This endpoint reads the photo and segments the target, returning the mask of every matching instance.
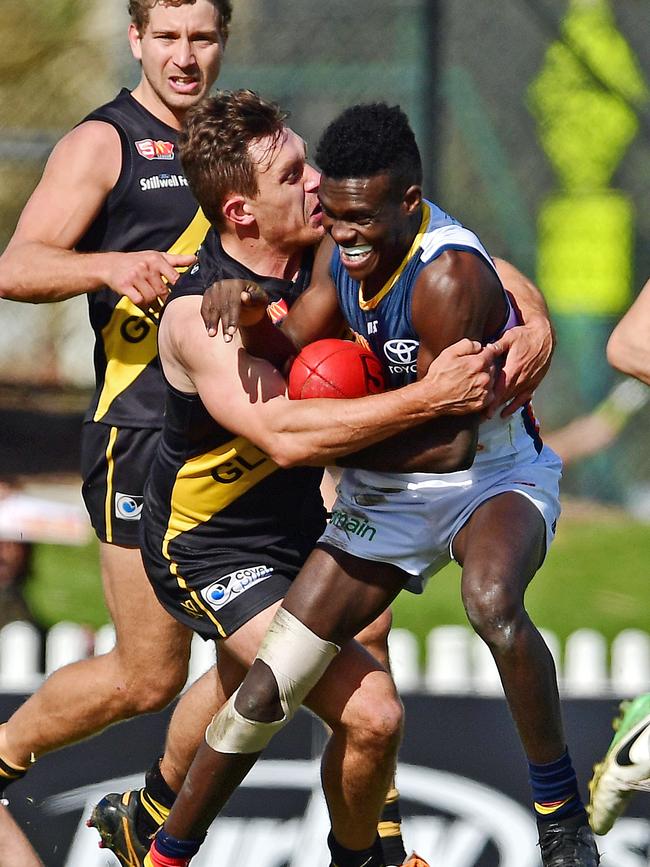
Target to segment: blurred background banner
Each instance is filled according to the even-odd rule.
[[[407,725],[397,775],[407,844],[439,867],[539,867],[535,822],[529,807],[525,762],[503,701],[470,696],[405,696]],[[291,726],[279,734],[210,830],[205,845],[196,859],[196,867],[233,863],[263,867],[311,867],[328,863],[325,841],[329,822],[320,788],[318,754],[323,738],[323,724],[301,710]],[[97,846],[98,834],[84,823],[97,799],[107,792],[139,787],[152,758],[152,740],[163,738],[168,712],[115,725],[90,742],[55,753],[31,769],[29,777],[11,787],[10,806],[48,867],[105,867],[116,862]],[[605,748],[607,722],[616,704],[610,700],[570,700],[564,703],[576,772],[584,785],[594,756]],[[646,867],[650,843],[650,803],[640,795],[614,829],[601,843],[602,867]],[[0,693],[0,713],[7,714],[19,698]]]

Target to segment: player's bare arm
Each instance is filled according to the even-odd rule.
[[[501,259],[494,259],[495,265],[501,281],[518,308],[523,325],[509,330],[503,337],[502,342],[506,355],[495,393],[495,398],[488,414],[493,415],[500,407],[502,416],[508,417],[527,402],[549,369],[555,344],[555,336],[546,303],[539,289],[513,265]]]
[[[424,377],[434,363],[439,364],[448,348],[458,340],[467,337],[481,342],[499,331],[506,314],[501,288],[488,266],[474,254],[456,251],[447,251],[422,272],[414,288],[412,309],[413,323],[420,338],[418,361],[418,377]],[[382,471],[446,473],[468,468],[473,462],[477,441],[479,413],[439,417],[364,450],[338,460],[338,464]],[[503,351],[500,339],[490,349],[497,357]]]
[[[633,304],[617,325],[611,335],[607,345],[607,357],[610,364],[622,372],[635,377],[650,385],[650,280],[648,280]]]
[[[173,300],[163,318],[159,335],[159,352],[165,375],[172,386],[184,392],[198,393],[207,409],[216,421],[235,433],[247,437],[283,468],[301,464],[328,465],[340,456],[388,437],[437,415],[460,409],[466,411],[479,410],[491,396],[491,368],[493,353],[483,350],[478,342],[468,340],[450,349],[439,365],[435,363],[420,381],[389,393],[352,400],[326,400],[288,401],[284,378],[269,362],[252,356],[245,351],[238,337],[227,343],[219,336],[210,339],[199,315],[201,299],[195,295]]]
[[[118,132],[109,124],[97,121],[88,121],[75,128],[56,145],[48,161],[42,178],[25,207],[15,232],[0,260],[0,297],[36,303],[58,301],[108,286],[120,295],[126,295],[136,304],[147,307],[168,294],[169,286],[179,278],[176,268],[191,265],[195,257],[171,255],[155,251],[133,252],[77,253],[74,248],[91,225],[117,181],[121,167],[121,146]]]

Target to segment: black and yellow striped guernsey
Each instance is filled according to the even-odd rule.
[[[216,606],[210,607],[201,591],[212,581],[237,569],[260,568],[279,571],[282,563],[297,571],[324,529],[325,515],[319,488],[322,470],[311,466],[282,470],[245,437],[237,436],[220,425],[210,416],[198,395],[183,393],[167,385],[166,416],[161,438],[145,491],[141,531],[141,547],[148,574],[165,605],[171,599],[193,613],[195,629],[197,615],[209,618],[219,634],[224,635]],[[198,266],[181,278],[167,304],[182,295],[202,294],[204,286],[216,279],[235,277],[250,279],[262,284],[277,305],[286,309],[308,281],[312,258],[310,254],[296,283],[253,274],[224,253],[217,235],[211,231],[200,254]]]
[[[113,101],[99,108],[86,117],[85,121],[101,121],[111,124],[119,133],[122,149],[122,169],[118,180],[99,213],[77,247],[80,252],[133,251],[154,250],[176,254],[193,254],[203,241],[208,225],[187,184],[178,155],[178,132],[156,118],[123,89]],[[96,391],[86,418],[118,427],[158,428],[163,425],[164,389],[157,356],[157,329],[154,321],[128,299],[105,288],[88,295],[90,319],[95,335],[94,355]]]

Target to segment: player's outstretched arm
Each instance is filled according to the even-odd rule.
[[[107,286],[142,306],[149,306],[169,293],[167,281],[173,284],[179,276],[175,268],[191,265],[195,257],[171,255],[154,251],[131,253],[78,253],[74,249],[94,220],[117,181],[121,168],[121,146],[118,133],[111,125],[101,122],[86,122],[68,133],[53,150],[41,180],[24,208],[15,232],[0,260],[0,297],[32,303],[58,301]]]
[[[247,438],[283,467],[301,464],[328,465],[340,456],[364,447],[439,415],[479,410],[491,398],[494,351],[482,348],[479,342],[466,340],[454,347],[417,382],[388,393],[352,400],[318,400],[290,401],[286,398],[284,378],[267,361],[249,356],[237,337],[227,344],[220,335],[210,339],[199,315],[200,299],[196,296],[185,296],[172,300],[162,321],[159,337],[159,352],[166,378],[172,386],[186,392],[197,392],[214,419],[228,429]]]
[[[523,324],[506,332],[500,340],[506,354],[502,370],[498,380],[493,403],[487,412],[490,417],[501,408],[501,416],[508,417],[527,402],[549,369],[555,344],[555,337],[547,306],[541,293],[533,283],[511,264],[502,259],[495,259],[495,265],[501,281],[515,303]]]
[[[468,469],[473,463],[477,442],[477,426],[469,427],[462,416],[449,416],[437,418],[365,448],[337,459],[336,465],[340,467],[351,467],[382,472],[407,473],[423,472],[432,473],[448,473]]]
[[[650,385],[650,280],[648,280],[633,304],[617,325],[611,335],[607,345],[607,359],[613,367]]]

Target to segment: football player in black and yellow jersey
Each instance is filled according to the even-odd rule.
[[[248,440],[215,423],[197,394],[169,387],[163,441],[152,466],[144,517],[143,551],[147,568],[162,603],[181,621],[207,638],[221,639],[228,653],[220,654],[221,677],[231,692],[252,660],[274,610],[324,526],[324,512],[318,489],[321,471],[315,468],[281,469]],[[310,281],[314,246],[323,236],[317,194],[318,174],[305,163],[304,142],[292,133],[267,169],[263,149],[246,169],[235,176],[221,165],[211,166],[210,183],[204,195],[204,207],[221,234],[211,230],[200,251],[198,263],[176,284],[172,294],[172,319],[185,302],[198,306],[206,285],[222,279],[256,280],[273,299],[273,316],[281,318]],[[398,730],[400,715],[391,686],[385,698],[371,682],[350,701],[341,701],[350,681],[338,680],[313,701],[334,728],[332,754],[345,756],[345,772],[340,782],[334,770],[329,773],[330,807],[339,818],[345,815],[340,799],[358,813],[375,807],[364,795],[368,789],[381,802],[386,788],[375,781],[386,769],[376,756],[391,755],[395,728],[377,732],[371,720],[393,720]],[[126,863],[138,855],[144,841],[161,824],[191,761],[190,742],[197,746],[218,704],[218,692],[200,709],[185,696],[173,717],[166,751],[159,766],[152,768],[142,791],[104,797],[90,819],[105,843]],[[257,99],[246,93],[239,102],[226,96],[208,109],[220,117],[219,133],[232,144],[227,158],[241,161],[252,133],[236,116],[248,100],[258,109]],[[386,808],[382,828],[391,856],[387,863],[402,863],[403,856],[395,792]],[[390,618],[383,618],[363,633],[365,644],[376,650],[378,637],[384,644]],[[226,409],[237,394],[237,384],[224,376],[217,378],[221,404]],[[282,116],[269,108],[271,130],[283,132]],[[340,720],[331,709],[336,696],[347,708]],[[250,176],[258,158],[266,169]],[[200,159],[210,159],[207,147]],[[270,427],[266,435],[277,438]],[[356,786],[364,797],[355,797]]]
[[[140,84],[90,114],[58,143],[0,261],[0,296],[22,301],[51,302],[86,293],[96,341],[94,357],[97,387],[85,421],[83,435],[83,494],[101,545],[101,562],[106,600],[117,631],[114,651],[58,670],[0,729],[0,786],[22,776],[33,758],[95,733],[117,721],[167,705],[186,681],[190,634],[160,607],[145,575],[137,543],[144,480],[162,427],[164,402],[163,383],[157,359],[157,310],[182,269],[192,264],[208,224],[189,189],[178,155],[178,133],[187,110],[204,96],[218,75],[231,20],[231,0],[130,0],[129,42],[141,68]]]

